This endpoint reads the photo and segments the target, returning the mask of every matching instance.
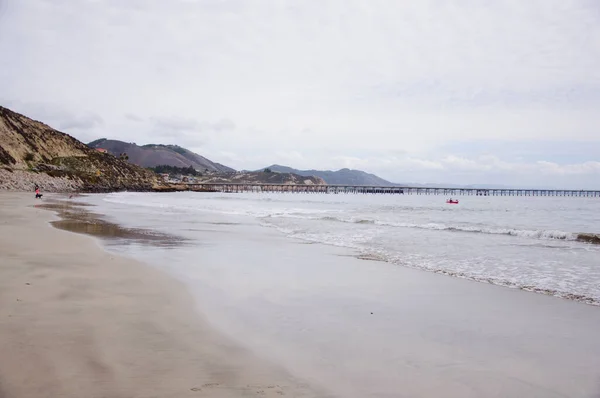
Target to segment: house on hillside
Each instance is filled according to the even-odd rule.
[[[181,183],[182,181],[183,176],[179,174],[180,175],[175,175],[169,178],[169,182],[174,183]]]
[[[94,148],[99,152],[103,153],[107,153],[109,152],[105,149],[103,148]]]

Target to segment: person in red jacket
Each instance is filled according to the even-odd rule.
[[[40,192],[39,188],[36,186],[35,192],[36,194],[35,198],[38,199],[38,198],[41,199],[43,195]]]

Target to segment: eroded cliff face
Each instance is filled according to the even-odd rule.
[[[39,122],[0,106],[0,189],[29,190],[36,184],[44,191],[71,191],[102,192],[124,190],[151,190],[158,182],[156,175],[150,171],[123,161],[109,154],[99,152],[90,148],[76,139]]]
[[[48,162],[57,157],[85,156],[90,151],[85,144],[68,135],[53,129],[51,127],[5,108],[0,107],[0,146],[3,152],[9,155],[11,159],[3,159],[0,154],[0,162],[7,161],[13,167],[20,169],[26,169],[33,163]]]

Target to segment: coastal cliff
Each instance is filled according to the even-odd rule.
[[[157,175],[150,171],[91,148],[69,135],[56,130],[45,124],[0,106],[0,189],[19,190],[30,191],[36,183],[43,191],[56,192],[74,191],[91,192],[101,192],[125,190],[135,190],[139,191],[152,190],[158,183]]]
[[[0,106],[0,189],[24,191],[32,191],[35,184],[46,192],[107,192],[128,190],[133,191],[156,191],[161,192],[203,189],[190,187],[182,183],[168,183],[152,171],[132,163],[124,158],[117,157],[102,148],[93,148],[62,132],[56,130],[45,124]],[[203,175],[197,178],[198,182],[321,185],[327,183],[322,178],[313,176],[303,176],[292,173],[281,173],[268,171],[254,172],[236,172],[223,166],[223,170]]]

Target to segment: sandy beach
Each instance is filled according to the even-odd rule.
[[[201,213],[185,217],[164,215],[165,210],[125,207],[105,213],[102,196],[70,199],[70,204],[49,200],[35,201],[31,194],[3,193],[0,197],[0,398],[43,397],[224,397],[265,396],[317,397],[528,398],[570,397],[597,398],[600,391],[600,345],[597,338],[600,322],[598,307],[569,300],[401,267],[354,255],[345,248],[299,242],[238,216]],[[188,235],[175,235],[153,228],[170,220]]]
[[[47,222],[57,218],[49,211],[31,207],[37,203],[30,194],[1,193],[0,201],[0,398],[58,397],[209,397],[272,396],[321,396],[282,370],[240,348],[213,330],[195,311],[192,300],[182,285],[159,271],[131,260],[105,252],[93,238],[54,229]]]

